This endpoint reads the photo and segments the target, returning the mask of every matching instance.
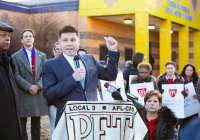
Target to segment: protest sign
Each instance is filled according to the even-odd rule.
[[[118,71],[117,79],[114,81],[108,81],[100,80],[101,88],[101,94],[100,92],[102,99],[102,101],[113,101],[114,99],[112,97],[111,93],[107,91],[107,88],[105,87],[104,86],[105,83],[107,82],[113,86],[117,88],[120,88],[120,92],[122,97],[124,98],[122,99],[126,99],[125,90],[124,86],[123,75],[121,71]]]
[[[130,93],[133,95],[138,97],[138,102],[142,104],[143,106],[144,104],[144,97],[147,92],[154,89],[154,87],[153,82],[148,82],[146,83],[131,84],[130,87]]]
[[[184,90],[184,85],[182,84],[162,84],[162,88],[164,91],[162,95],[162,104],[166,106],[172,110],[175,114],[177,118],[184,118],[184,97],[181,92]]]

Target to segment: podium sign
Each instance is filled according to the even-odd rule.
[[[71,101],[67,103],[65,110],[62,115],[53,134],[53,140],[112,140],[110,139],[119,140],[143,140],[144,136],[146,135],[147,129],[136,109],[134,105],[130,102],[117,101],[109,103],[107,102],[95,102],[87,101],[89,102],[81,101]]]

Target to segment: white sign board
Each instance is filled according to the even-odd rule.
[[[129,84],[128,82],[129,86],[130,87],[132,79],[134,76],[138,76],[136,75],[129,75]]]
[[[185,111],[184,109],[185,113],[185,118],[191,116],[200,112],[200,105],[198,101],[198,99],[193,98],[193,94],[194,95],[196,94],[193,83],[191,82],[192,83],[185,84],[185,88],[186,96],[184,100],[184,105]]]
[[[131,84],[130,87],[130,92],[133,96],[134,95],[138,97],[138,102],[143,105],[144,105],[144,97],[147,92],[154,89],[154,87],[153,82],[148,82],[146,83]]]
[[[120,92],[122,97],[124,98],[122,99],[126,99],[125,88],[124,88],[123,73],[120,71],[118,71],[117,79],[114,81],[108,81],[100,80],[101,88],[101,92],[103,100],[101,101],[112,101],[114,100],[110,92],[108,92],[106,87],[104,87],[104,84],[107,82],[113,86],[117,88],[120,88]]]
[[[184,90],[184,85],[182,84],[162,84],[162,88],[164,91],[162,95],[162,104],[166,106],[172,110],[175,114],[177,118],[184,118],[184,97],[181,92]]]
[[[71,101],[67,103],[65,110],[62,115],[56,127],[52,136],[53,140],[143,140],[143,139],[147,132],[147,129],[136,109],[134,105],[130,102],[114,101],[116,102],[95,102],[87,101],[89,102],[83,101]]]

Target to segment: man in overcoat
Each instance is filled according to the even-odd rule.
[[[21,41],[23,45],[21,49],[12,56],[14,65],[15,65],[15,77],[18,89],[19,100],[20,102],[20,114],[21,120],[22,134],[23,140],[28,140],[26,126],[27,121],[27,117],[31,117],[31,132],[32,140],[40,140],[40,116],[43,116],[48,114],[48,110],[47,103],[43,96],[42,85],[42,69],[43,65],[46,60],[46,55],[36,49],[35,48],[33,44],[34,42],[34,32],[30,29],[24,29],[22,32],[21,37]]]
[[[19,101],[18,103],[17,89],[15,81],[10,64],[10,57],[7,56],[7,50],[9,49],[10,43],[10,32],[13,32],[14,29],[10,26],[2,22],[0,22],[0,139],[3,140],[21,140],[21,134],[20,119],[19,114],[18,107]]]

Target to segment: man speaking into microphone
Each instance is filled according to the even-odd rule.
[[[69,101],[97,101],[97,83],[98,79],[110,81],[116,80],[118,69],[118,65],[120,53],[117,49],[117,42],[114,38],[110,37],[104,37],[108,50],[109,58],[108,65],[106,68],[100,64],[95,59],[92,55],[82,54],[84,55],[77,56],[77,52],[79,48],[80,43],[80,39],[78,35],[78,32],[74,26],[68,25],[61,28],[58,34],[60,45],[63,51],[63,52],[58,58],[51,59],[44,64],[43,68],[43,72],[42,76],[43,80],[44,97],[48,100],[57,99],[57,109],[56,124],[57,124],[61,115],[61,111],[68,100]]]

